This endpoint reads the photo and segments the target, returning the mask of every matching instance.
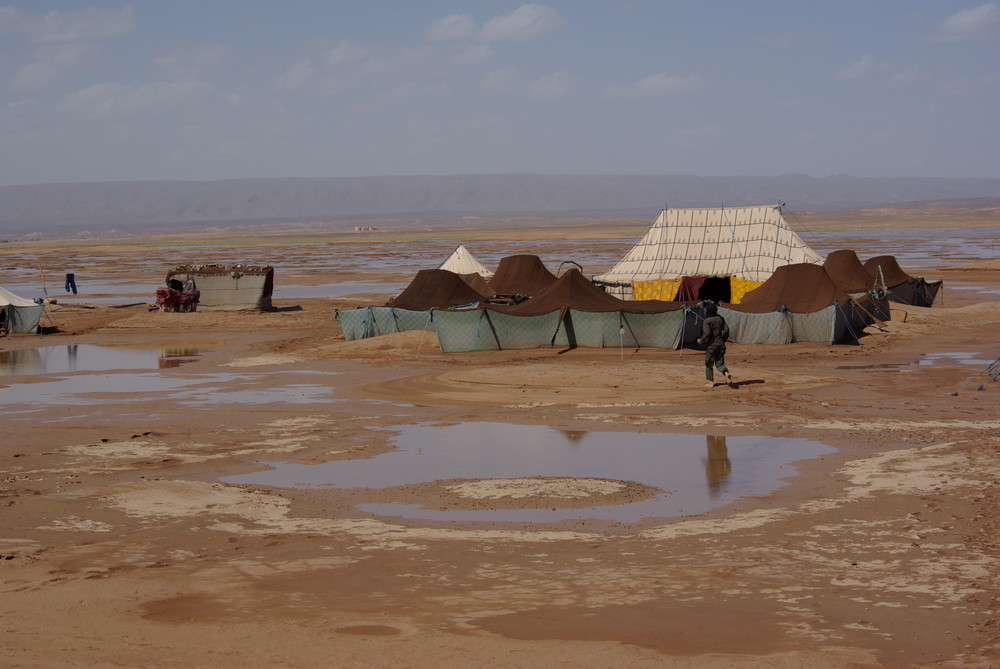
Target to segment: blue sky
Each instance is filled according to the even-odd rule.
[[[1000,2],[845,0],[622,1],[564,0],[550,2],[371,0],[176,0],[137,3],[33,0],[0,7],[0,185],[158,179],[212,180],[229,178],[513,173],[750,175],[1000,177]]]

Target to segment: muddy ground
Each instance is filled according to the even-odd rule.
[[[401,240],[385,233],[367,240],[289,239],[185,248],[178,239],[17,243],[0,246],[4,286],[23,294],[11,277],[37,260],[51,270],[85,267],[80,285],[108,278],[127,286],[113,302],[56,299],[44,321],[50,334],[6,336],[0,407],[5,435],[0,444],[0,645],[6,666],[545,667],[988,667],[1000,662],[997,634],[1000,387],[984,370],[1000,353],[1000,261],[974,255],[910,269],[945,282],[944,296],[932,309],[897,305],[889,325],[869,328],[859,344],[729,345],[735,387],[703,388],[702,354],[694,350],[545,349],[443,355],[431,333],[413,332],[347,343],[332,316],[335,309],[383,303],[392,293],[276,299],[274,312],[169,314],[148,311],[151,291],[172,260],[242,256],[277,265],[276,280],[318,287],[340,281],[408,281],[412,267],[359,264],[358,248],[390,258],[417,252],[442,261],[458,242],[517,254],[547,247],[538,231],[505,232],[504,238],[464,238],[458,232]],[[586,515],[552,521],[549,512],[621,506],[671,493],[636,479],[548,475],[453,477],[379,487],[226,482],[285,463],[316,466],[378,459],[398,448],[395,439],[411,425],[458,426],[477,423],[555,428],[576,441],[601,434],[605,450],[616,449],[614,434],[663,433],[710,439],[705,476],[731,477],[737,494],[709,510],[625,521]],[[713,461],[712,445],[749,436],[807,440],[831,447],[778,473],[785,485],[763,494],[738,489],[739,460]],[[33,369],[26,362],[71,349],[83,362],[89,346],[125,351],[159,349],[157,369]],[[845,230],[830,244],[868,256],[908,250],[905,233],[888,249],[861,232]],[[561,248],[588,252],[594,228],[559,234]],[[471,520],[455,513],[487,509],[520,512],[511,521]],[[423,520],[371,505],[387,502],[440,513]],[[610,255],[627,250],[635,239],[613,237]]]

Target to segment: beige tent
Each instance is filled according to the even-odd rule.
[[[459,245],[447,260],[440,265],[437,269],[447,270],[459,275],[478,274],[485,279],[488,279],[494,275],[477,259],[468,250],[464,245]]]
[[[625,290],[611,291],[631,300],[631,290],[626,289],[637,282],[674,281],[693,276],[725,277],[752,282],[763,282],[780,266],[797,263],[822,264],[823,258],[805,244],[784,219],[778,205],[726,208],[664,209],[641,240],[606,274],[595,277],[595,281]]]

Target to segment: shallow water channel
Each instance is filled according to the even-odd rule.
[[[400,427],[395,450],[369,459],[336,461],[313,465],[271,461],[267,470],[224,478],[224,482],[291,488],[383,488],[455,479],[476,480],[492,479],[569,478],[629,481],[660,489],[664,492],[644,501],[614,505],[601,504],[600,495],[594,495],[594,504],[585,508],[553,509],[550,504],[536,508],[464,510],[404,504],[361,504],[358,509],[378,515],[448,521],[554,522],[568,519],[591,518],[628,523],[647,517],[662,518],[701,513],[745,497],[769,495],[797,472],[793,463],[833,452],[834,448],[809,440],[766,437],[732,437],[661,433],[595,432],[567,431],[550,427],[485,422],[440,426],[421,424]],[[504,507],[502,498],[493,506]]]

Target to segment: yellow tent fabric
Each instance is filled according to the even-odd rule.
[[[677,296],[681,280],[680,278],[677,279],[660,279],[649,281],[632,281],[632,286],[635,300],[647,300],[652,299],[668,301],[674,301]]]
[[[763,284],[763,282],[752,281],[747,279],[743,279],[738,277],[730,277],[731,303],[735,304],[739,304],[745,295]]]

